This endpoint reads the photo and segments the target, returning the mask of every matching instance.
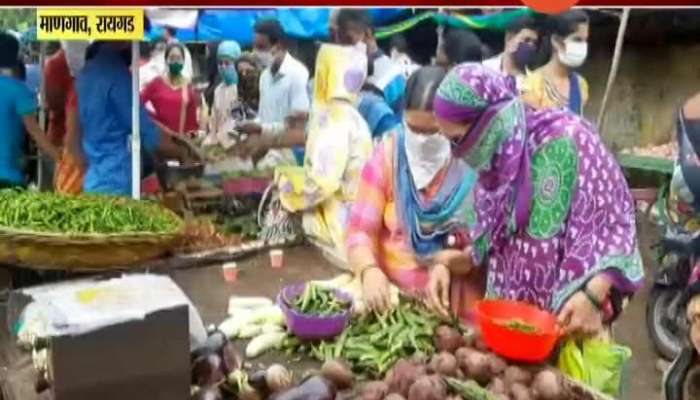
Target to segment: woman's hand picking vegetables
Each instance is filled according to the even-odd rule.
[[[382,270],[377,267],[373,267],[366,270],[362,273],[362,284],[364,300],[369,309],[378,313],[382,314],[390,310],[392,306],[391,299],[390,283]]]
[[[450,271],[444,264],[436,264],[430,271],[430,275],[427,289],[426,298],[427,307],[440,316],[445,318],[449,318],[450,281]]]
[[[599,307],[607,296],[611,287],[611,282],[604,275],[600,274],[590,280],[584,288],[575,294],[566,302],[559,315],[559,322],[566,334],[575,335],[593,336],[601,331],[603,324],[603,310]]]

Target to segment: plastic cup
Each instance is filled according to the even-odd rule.
[[[238,267],[237,263],[233,262],[231,262],[223,265],[222,267],[224,279],[227,282],[231,283],[236,282],[238,274]]]
[[[284,263],[284,254],[283,250],[277,249],[275,250],[271,250],[270,253],[270,259],[271,267],[274,268],[282,268]]]

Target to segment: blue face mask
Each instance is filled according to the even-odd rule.
[[[238,84],[239,78],[236,66],[232,64],[231,66],[221,67],[219,69],[220,75],[223,81],[228,85],[234,85]]]

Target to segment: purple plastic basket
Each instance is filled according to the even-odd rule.
[[[337,336],[342,333],[349,323],[352,311],[352,306],[342,314],[323,317],[306,315],[298,312],[292,307],[288,303],[303,293],[306,287],[307,283],[300,283],[284,287],[277,297],[277,301],[285,315],[288,328],[298,337],[305,340],[315,340],[330,339]],[[340,290],[334,290],[337,297],[342,300],[352,302],[352,296]]]

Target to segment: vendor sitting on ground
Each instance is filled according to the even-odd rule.
[[[310,240],[319,247],[342,268],[346,268],[345,236],[350,208],[356,198],[361,169],[369,158],[372,150],[372,139],[367,125],[354,106],[358,94],[366,76],[366,55],[354,47],[325,44],[320,48],[316,64],[313,105],[308,126],[308,138],[305,149],[304,167],[277,167],[276,180],[282,205],[288,210],[294,212],[303,212],[303,230]]]
[[[604,332],[603,326],[621,310],[622,299],[638,290],[644,283],[644,271],[637,241],[634,203],[621,169],[600,138],[594,127],[568,110],[560,109],[535,110],[525,106],[519,99],[514,80],[479,64],[462,64],[451,71],[439,87],[434,106],[441,132],[452,141],[453,152],[478,172],[478,179],[465,215],[473,245],[470,253],[474,268],[485,268],[488,276],[487,297],[511,299],[529,303],[558,314],[560,322],[567,333],[594,335]],[[450,272],[442,266],[439,290],[444,291],[450,281]]]
[[[460,160],[452,159],[449,141],[438,133],[438,127],[432,112],[433,97],[447,70],[440,67],[423,67],[410,77],[407,84],[407,103],[403,122],[375,148],[373,156],[364,168],[358,191],[361,195],[353,206],[348,232],[348,255],[351,268],[362,280],[364,296],[368,306],[379,312],[385,311],[389,305],[389,282],[394,283],[405,292],[420,294],[431,281],[428,267],[436,263],[446,263],[455,268],[459,268],[459,251],[446,251],[447,236],[467,227],[458,220],[469,191],[474,184],[475,174]],[[484,294],[475,284],[469,291],[465,280],[454,279],[452,294],[461,298],[450,303],[456,306],[468,304],[468,298],[477,299]],[[458,314],[463,310],[453,309]]]

